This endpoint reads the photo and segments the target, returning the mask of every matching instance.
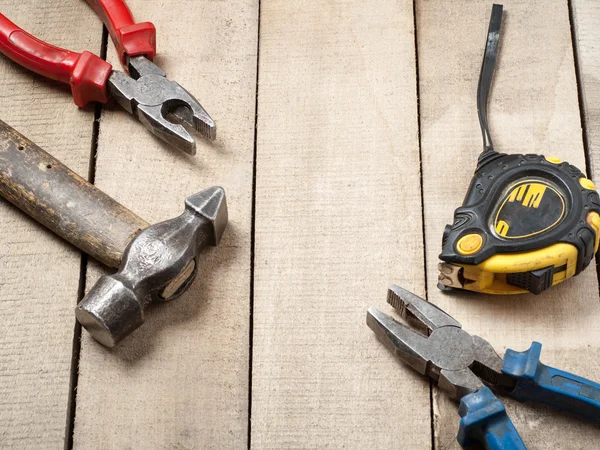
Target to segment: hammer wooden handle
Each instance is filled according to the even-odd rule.
[[[57,234],[89,255],[111,267],[119,267],[124,252],[130,241],[149,225],[148,223],[69,169],[63,164],[5,123],[0,120],[0,195]]]

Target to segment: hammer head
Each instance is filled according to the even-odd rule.
[[[217,246],[228,223],[228,213],[226,203],[226,199],[224,191],[221,187],[213,187],[192,195],[187,198],[185,202],[186,210],[206,219],[210,225],[210,232],[207,236],[209,241],[207,245]]]
[[[125,252],[119,269],[115,274],[102,276],[76,308],[76,318],[96,340],[111,348],[142,324],[144,320],[144,311],[151,302],[171,300],[185,292],[195,278],[197,271],[197,259],[200,249],[207,245],[218,245],[227,224],[228,218],[225,194],[221,187],[212,187],[186,198],[185,211],[178,217],[150,226],[131,241]]]

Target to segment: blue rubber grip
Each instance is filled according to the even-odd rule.
[[[558,409],[577,414],[596,422],[600,422],[600,384],[586,379],[545,365],[540,362],[541,344],[533,341],[531,348],[524,352],[517,352],[509,349],[505,352],[502,372],[512,377],[517,382],[516,387],[508,394],[520,401],[531,400],[550,405]]]
[[[457,440],[462,447],[468,447],[476,443],[483,445],[488,450],[527,450],[520,436],[506,412],[504,405],[492,392],[488,387],[484,387],[463,397],[458,410],[461,418]]]

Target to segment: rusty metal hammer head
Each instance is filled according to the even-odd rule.
[[[111,348],[143,323],[145,308],[152,302],[166,301],[176,298],[184,292],[195,278],[197,271],[197,259],[200,249],[207,245],[217,245],[227,225],[228,218],[225,194],[221,187],[212,187],[186,198],[184,212],[178,217],[149,226],[132,240],[125,252],[119,269],[115,274],[102,276],[76,308],[76,318],[86,328],[95,339]]]

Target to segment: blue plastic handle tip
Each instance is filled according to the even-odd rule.
[[[479,443],[489,450],[526,450],[524,443],[506,412],[504,405],[492,392],[489,388],[484,387],[462,398],[458,411],[461,417],[460,425],[457,440],[462,447],[469,447],[475,443]]]

